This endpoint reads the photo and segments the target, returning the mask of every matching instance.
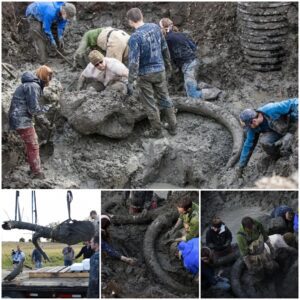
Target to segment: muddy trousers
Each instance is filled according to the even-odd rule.
[[[197,89],[197,81],[196,79],[197,75],[196,75],[199,64],[199,63],[198,59],[194,59],[193,61],[183,64],[183,65],[181,69],[183,73],[184,77],[184,84],[187,95],[187,97],[196,98],[201,98],[202,94],[202,92],[201,91]]]
[[[28,20],[30,28],[29,29],[29,33],[32,40],[33,44],[34,47],[41,64],[43,64],[47,62],[48,56],[47,48],[48,46],[47,39],[44,34],[42,30],[42,26],[41,22],[38,21],[32,17],[29,17]],[[43,40],[41,36],[45,38]]]
[[[277,157],[280,153],[280,147],[276,146],[275,145],[275,144],[278,140],[282,138],[282,135],[274,131],[269,132],[263,133],[261,139],[260,138],[260,143],[264,151],[269,155],[273,157]]]
[[[169,125],[169,130],[174,132],[176,129],[177,122],[172,100],[170,99],[168,91],[165,71],[161,71],[163,72],[158,72],[144,75],[139,77],[138,82],[138,86],[140,90],[140,94],[139,96],[142,102],[147,115],[151,125],[152,129],[159,132],[161,129],[160,108],[165,110],[166,114],[167,121]],[[154,99],[156,95],[158,101]]]
[[[41,164],[39,152],[39,147],[38,138],[34,127],[29,127],[31,128],[17,129],[18,133],[25,144],[25,149],[28,163],[29,163],[31,171],[35,174],[37,174],[41,172]]]

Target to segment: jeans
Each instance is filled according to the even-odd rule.
[[[39,269],[42,268],[42,262],[40,261],[36,261],[35,264],[35,269]]]
[[[196,98],[201,98],[202,94],[203,93],[199,90],[197,88],[196,72],[198,68],[199,64],[199,63],[198,59],[194,59],[193,61],[183,64],[182,69],[182,70],[184,77],[184,84],[187,95],[187,97]]]
[[[72,260],[64,259],[64,266],[71,266],[72,264]]]
[[[218,281],[217,282],[216,284],[211,286],[211,288],[216,289],[218,289],[226,291],[230,289],[231,288],[230,281],[230,280],[224,277],[218,276],[217,276],[214,278]]]
[[[40,173],[41,171],[41,164],[39,152],[39,147],[38,138],[34,127],[28,127],[30,128],[18,129],[17,130],[17,131],[23,141],[24,141],[25,145],[26,154],[28,163],[29,163],[31,171],[36,174]]]

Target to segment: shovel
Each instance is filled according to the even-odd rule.
[[[55,49],[56,53],[60,56],[72,67],[74,67],[72,62],[57,49]],[[46,40],[42,34],[36,30],[33,29],[34,32],[43,40],[48,42],[48,40]]]
[[[51,147],[52,150],[53,146],[53,142],[51,140],[50,142],[52,135],[53,131],[55,122],[58,114],[58,109],[56,109],[53,115],[53,117],[50,124],[50,128],[48,132],[47,139],[40,142],[39,146],[41,147],[42,146],[47,147],[45,146]]]

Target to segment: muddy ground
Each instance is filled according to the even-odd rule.
[[[210,223],[211,218],[215,215],[219,215],[224,222],[231,231],[233,236],[233,243],[236,243],[236,234],[240,228],[242,217],[249,216],[256,219],[265,215],[270,215],[274,207],[285,204],[291,207],[298,212],[298,192],[269,192],[255,191],[251,192],[247,191],[233,192],[201,192],[201,229],[202,243],[205,244],[205,235]],[[298,297],[298,274],[290,275],[296,271],[292,267],[293,261],[291,265],[285,266],[281,265],[281,272],[275,274],[273,280],[266,280],[256,286],[256,291],[246,275],[240,278],[244,290],[249,289],[249,292],[257,298],[280,298],[284,297],[291,298]],[[214,298],[227,298],[236,297],[232,290],[225,293],[217,290],[208,289],[207,291],[203,289],[201,293],[203,297]],[[232,272],[233,262],[223,265],[216,268],[216,273],[221,272],[223,277],[231,278]],[[286,283],[290,280],[290,284]]]
[[[2,61],[12,65],[17,78],[13,79],[4,69],[2,73],[2,184],[4,188],[135,188],[143,187],[184,188],[190,187],[203,188],[232,188],[253,187],[257,179],[274,175],[289,177],[298,170],[298,142],[295,138],[292,154],[275,162],[269,160],[258,144],[250,161],[243,180],[236,180],[234,169],[225,169],[232,150],[232,139],[230,134],[223,126],[208,118],[188,113],[178,113],[178,133],[174,138],[165,133],[165,138],[157,140],[144,137],[144,132],[149,129],[149,122],[145,119],[138,121],[129,137],[122,139],[114,139],[95,134],[85,135],[75,130],[61,114],[56,120],[56,128],[53,134],[53,145],[40,149],[46,180],[31,180],[26,173],[28,169],[23,152],[23,146],[18,136],[8,131],[7,114],[12,93],[19,83],[21,74],[26,70],[34,70],[39,66],[28,36],[28,27],[23,19],[26,3],[2,3]],[[298,95],[298,6],[296,2],[290,5],[285,15],[288,27],[285,45],[286,55],[280,71],[262,73],[255,71],[250,71],[243,55],[238,33],[239,29],[237,18],[237,3],[222,2],[216,3],[179,3],[116,3],[78,2],[76,6],[78,11],[77,21],[69,26],[65,34],[67,58],[71,59],[84,32],[92,28],[104,26],[112,26],[132,32],[126,23],[126,11],[133,6],[140,6],[144,13],[145,21],[158,22],[161,17],[170,17],[181,30],[190,34],[198,44],[198,51],[201,62],[198,74],[198,80],[218,87],[225,91],[215,104],[227,110],[237,117],[242,109],[249,107],[256,107],[270,101],[277,101]],[[77,98],[77,93],[73,91],[73,83],[79,76],[80,70],[74,72],[66,62],[59,58],[52,58],[50,65],[55,70],[55,78],[62,84],[66,97]],[[171,81],[170,90],[171,95],[184,96],[182,78],[176,73]],[[47,138],[47,130],[36,124],[40,140]],[[269,187],[266,183],[263,188]]]
[[[110,244],[124,255],[131,257],[135,257],[137,261],[136,265],[130,266],[125,263],[102,254],[101,277],[101,290],[102,298],[111,298],[115,297],[128,298],[197,298],[199,283],[194,281],[192,277],[184,268],[178,258],[173,256],[169,246],[164,245],[164,233],[171,227],[165,228],[159,234],[155,240],[155,255],[164,274],[162,279],[154,273],[146,262],[146,254],[144,246],[146,236],[146,232],[152,222],[151,220],[140,224],[114,224],[110,226]],[[102,213],[108,213],[114,215],[112,222],[115,218],[124,220],[124,218],[130,217],[128,211],[128,202],[124,201],[124,192],[108,192],[102,191]],[[156,217],[162,215],[172,213],[177,217],[176,209],[173,202],[184,195],[191,195],[194,202],[199,203],[199,197],[198,192],[180,192],[156,191],[157,195],[161,198],[158,203],[158,208],[148,212],[151,214],[156,214]],[[164,278],[170,278],[175,281],[178,285],[182,284],[186,286],[188,291],[181,291],[179,287],[177,290],[169,286],[164,282]],[[170,224],[170,226],[175,225],[176,218]],[[114,202],[117,204],[113,206],[109,204]]]

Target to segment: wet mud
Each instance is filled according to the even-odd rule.
[[[283,180],[288,179],[298,171],[298,138],[294,139],[291,155],[274,161],[270,160],[258,144],[250,161],[243,180],[237,180],[234,167],[228,169],[228,163],[237,160],[242,132],[241,128],[236,127],[235,133],[219,119],[207,114],[198,114],[178,104],[178,134],[172,138],[165,130],[163,139],[150,139],[144,137],[145,131],[149,130],[149,124],[138,104],[134,107],[129,99],[127,104],[116,91],[97,93],[91,89],[77,93],[74,89],[81,70],[73,71],[67,63],[59,58],[51,58],[50,65],[54,70],[56,80],[63,86],[63,92],[60,96],[60,106],[50,144],[41,148],[41,156],[46,180],[30,180],[22,143],[16,134],[8,130],[8,111],[12,94],[19,83],[21,74],[26,70],[34,70],[39,66],[28,36],[28,28],[24,19],[25,3],[2,3],[3,22],[2,31],[3,44],[2,51],[3,62],[12,66],[15,79],[6,71],[2,71],[3,84],[2,89],[2,187],[8,188],[133,188],[167,186],[179,188],[232,188],[255,187],[257,180],[274,175],[282,176]],[[201,63],[198,73],[199,83],[205,83],[220,88],[223,92],[213,104],[228,114],[223,116],[225,120],[233,119],[236,125],[240,110],[249,107],[257,107],[265,103],[295,97],[298,93],[298,51],[297,47],[298,31],[296,21],[298,6],[295,2],[290,5],[284,16],[287,30],[284,45],[286,54],[281,66],[281,70],[263,73],[249,69],[240,43],[237,18],[237,3],[171,3],[165,2],[158,5],[150,3],[139,4],[144,13],[145,21],[158,22],[161,17],[170,17],[179,28],[191,35],[198,45],[198,52]],[[134,5],[130,3],[117,3],[78,2],[76,6],[78,11],[77,21],[69,26],[65,33],[66,56],[71,59],[84,32],[94,27],[111,26],[121,28],[130,33],[125,17],[127,9]],[[63,100],[76,103],[83,97],[94,99],[94,103],[103,101],[110,107],[114,107],[116,113],[110,115],[100,134],[87,128],[85,133],[77,128],[75,123],[82,124],[75,114],[67,115]],[[186,102],[182,79],[178,72],[174,72],[170,87],[170,93],[176,105],[176,100]],[[118,112],[118,104],[122,113],[125,108],[135,107],[138,116],[133,123],[128,122],[129,118]],[[121,139],[107,136],[113,125],[126,131],[126,136]],[[47,139],[48,131],[37,123],[36,127],[40,141]],[[56,93],[55,89],[42,101],[51,102],[51,95]],[[94,114],[105,106],[96,104]],[[265,181],[261,188],[267,188],[270,183]],[[90,110],[92,115],[93,105],[88,105]],[[53,113],[49,114],[50,121]]]

